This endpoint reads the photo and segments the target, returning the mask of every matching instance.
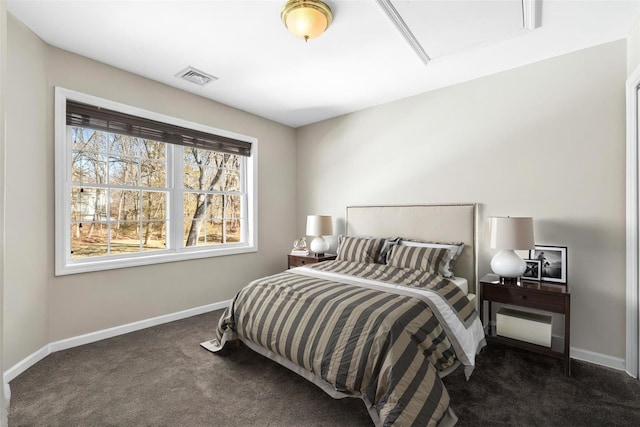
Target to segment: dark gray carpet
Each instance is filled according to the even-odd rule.
[[[318,388],[297,375],[244,347],[233,348],[220,357],[200,348],[199,342],[210,339],[220,312],[218,311],[52,354],[11,382],[9,426],[372,426],[363,402],[358,399],[333,400]],[[476,370],[468,382],[460,370],[444,379],[461,426],[628,426],[640,424],[640,383],[623,373],[580,362],[573,362],[574,377],[564,378],[560,361],[495,345],[484,350],[478,357]]]

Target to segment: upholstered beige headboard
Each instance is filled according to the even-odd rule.
[[[346,226],[347,235],[385,237],[398,237],[435,242],[461,242],[465,243],[465,249],[454,265],[454,272],[456,276],[467,278],[470,293],[475,293],[477,273],[477,206],[474,202],[467,204],[443,204],[392,206],[353,206],[347,207]]]

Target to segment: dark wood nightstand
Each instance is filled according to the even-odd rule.
[[[564,364],[564,371],[567,376],[571,376],[570,343],[570,296],[567,285],[549,282],[523,281],[519,284],[501,284],[497,275],[490,274],[483,277],[480,281],[480,318],[485,328],[487,342],[496,342],[561,359]],[[547,347],[496,335],[495,329],[491,324],[491,316],[492,302],[536,309],[556,313],[564,314],[564,346]],[[484,321],[483,312],[485,300],[488,304],[488,321]]]
[[[336,254],[325,254],[321,256],[316,256],[312,254],[305,256],[294,255],[288,254],[288,268],[304,266],[305,265],[317,263],[324,261],[332,260],[336,259]]]

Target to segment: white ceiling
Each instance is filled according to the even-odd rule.
[[[534,0],[438,0],[390,1],[431,60],[425,64],[375,0],[325,0],[333,11],[334,21],[325,34],[306,43],[289,35],[278,15],[285,0],[232,1],[88,0],[7,0],[8,11],[49,44],[293,127],[300,126],[592,46],[627,37],[640,15],[640,0],[543,0],[537,5],[539,26],[532,30],[523,29],[522,9]],[[203,87],[179,79],[174,76],[189,65],[220,78]]]

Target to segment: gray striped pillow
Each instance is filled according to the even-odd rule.
[[[409,246],[401,246],[397,245],[392,247],[391,252],[387,259],[387,265],[400,268],[407,268],[429,272],[442,275],[445,268],[449,261],[447,248]]]
[[[337,256],[337,260],[368,263],[374,263],[378,257],[381,250],[385,242],[385,239],[353,237],[342,235],[339,238],[339,242]]]
[[[404,246],[427,247],[444,248],[448,250],[448,254],[447,256],[448,262],[442,265],[439,274],[447,278],[454,277],[453,269],[454,267],[454,262],[460,255],[464,249],[465,244],[461,242],[449,243],[425,242],[423,241],[402,239],[399,244]]]
[[[399,236],[394,238],[387,238],[384,242],[379,254],[375,262],[379,264],[386,264],[387,257],[390,253],[393,246],[400,244],[401,239]]]

